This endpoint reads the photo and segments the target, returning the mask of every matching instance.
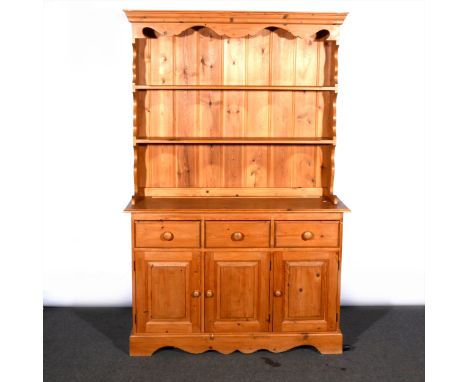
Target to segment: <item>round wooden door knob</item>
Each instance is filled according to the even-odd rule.
[[[312,232],[308,231],[306,231],[302,233],[302,239],[306,241],[309,240],[313,239],[314,236]]]
[[[192,296],[194,297],[198,297],[200,296],[200,292],[199,290],[195,290],[192,292]]]
[[[244,239],[244,234],[240,232],[235,232],[231,235],[231,239],[234,241],[240,241]]]
[[[172,241],[174,238],[174,234],[171,232],[168,231],[164,232],[161,236],[162,240],[167,241]]]
[[[207,298],[209,298],[213,297],[214,294],[212,290],[207,290],[205,294]]]
[[[282,296],[282,291],[280,290],[276,290],[274,293],[275,296],[278,297]]]

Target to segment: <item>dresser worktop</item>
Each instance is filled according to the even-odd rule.
[[[239,211],[279,211],[324,212],[349,212],[350,210],[339,199],[336,205],[324,198],[232,198],[228,197],[214,198],[155,198],[147,197],[136,202],[134,205],[130,202],[124,211],[129,212],[138,212],[179,211],[218,211],[222,210]]]

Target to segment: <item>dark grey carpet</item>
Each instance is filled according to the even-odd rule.
[[[132,358],[128,356],[128,339],[131,323],[131,310],[126,308],[44,308],[44,382],[57,381],[210,381],[354,381],[391,382],[408,381],[415,382],[424,380],[424,307],[342,307],[342,326],[345,342],[353,347],[341,355],[321,355],[309,347],[298,348],[279,354],[262,351],[247,355],[237,352],[227,356],[214,352],[194,355],[175,349],[163,349],[155,353],[152,357]]]

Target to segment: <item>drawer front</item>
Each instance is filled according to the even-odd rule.
[[[139,248],[159,247],[160,248],[179,248],[200,247],[200,222],[196,221],[140,221],[135,223],[135,246]]]
[[[269,247],[270,227],[270,221],[207,221],[205,226],[206,236],[206,247],[212,248],[217,247],[227,247],[231,248],[238,247],[251,247],[262,248]]]
[[[275,240],[275,247],[335,247],[339,246],[339,221],[276,221]]]

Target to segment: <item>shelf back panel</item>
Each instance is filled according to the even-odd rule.
[[[154,144],[137,146],[138,166],[138,185],[140,189],[151,188],[256,188],[260,189],[269,188],[326,188],[330,187],[331,167],[331,146],[294,145],[226,145]]]
[[[160,36],[156,38],[135,38],[135,46],[138,63],[136,70],[136,84],[141,85],[204,85],[291,85],[314,86],[336,86],[336,71],[334,55],[336,51],[336,40],[317,41],[314,34],[306,38],[294,37],[286,31],[279,29],[275,30],[263,29],[256,35],[237,38],[217,35],[208,28],[191,28],[176,36]]]
[[[268,137],[334,137],[333,120],[336,94],[331,92],[285,91],[217,91],[195,90],[153,90],[149,91],[137,91],[135,95],[137,106],[137,138],[164,137]]]

